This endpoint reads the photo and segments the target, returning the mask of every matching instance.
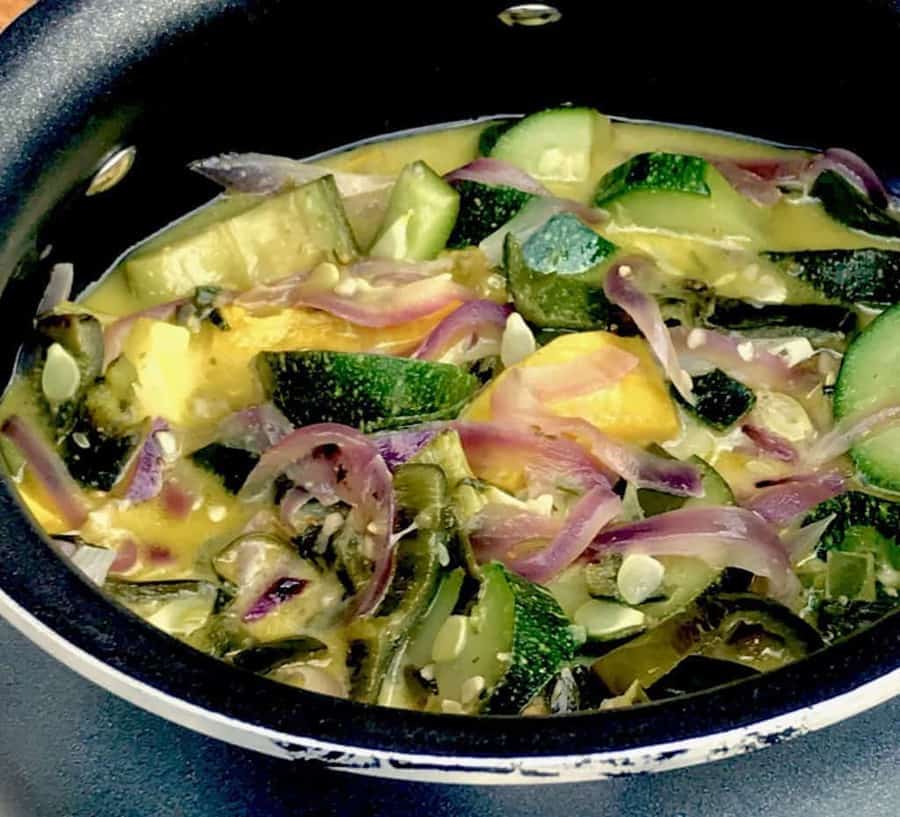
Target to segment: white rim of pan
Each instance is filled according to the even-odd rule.
[[[0,614],[33,643],[83,677],[144,710],[205,735],[267,755],[288,760],[314,760],[334,769],[385,778],[456,784],[528,784],[582,782],[640,773],[665,771],[736,756],[815,731],[865,711],[900,694],[900,668],[830,699],[746,726],[699,737],[623,750],[583,754],[530,757],[450,757],[364,749],[292,735],[246,723],[175,698],[108,666],[61,637],[0,590]]]

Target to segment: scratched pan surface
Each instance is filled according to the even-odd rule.
[[[900,14],[890,2],[755,2],[745,10],[708,3],[558,3],[562,20],[539,28],[507,27],[498,21],[494,3],[460,2],[425,8],[420,4],[309,4],[278,0],[46,0],[15,23],[0,41],[0,303],[4,320],[0,367],[9,371],[17,343],[40,296],[48,264],[56,258],[74,261],[83,284],[95,277],[124,247],[208,196],[208,187],[182,170],[191,158],[230,149],[308,155],[376,133],[575,101],[618,115],[713,127],[796,144],[841,144],[864,154],[889,178],[899,173],[886,93],[900,36]],[[64,565],[43,542],[4,484],[0,491],[0,614],[62,663],[144,709],[215,738],[275,757],[305,759],[369,775],[443,782],[504,783],[577,781],[686,766],[766,747],[861,712],[900,693],[900,620],[895,616],[827,651],[768,675],[710,692],[629,710],[535,722],[519,718],[476,719],[379,709],[287,688],[236,670],[183,646],[110,604]],[[136,146],[135,169],[111,192],[88,198],[82,194],[97,168],[117,147]]]

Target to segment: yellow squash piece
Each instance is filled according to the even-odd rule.
[[[635,355],[639,362],[636,368],[614,385],[547,405],[548,409],[558,416],[581,417],[616,439],[643,444],[665,441],[677,435],[680,427],[677,412],[658,367],[645,341],[639,338],[622,338],[608,332],[599,331],[564,335],[538,350],[513,368],[555,365],[574,361],[581,357],[614,347]],[[465,412],[465,419],[483,421],[492,419],[490,401],[494,388],[506,377],[505,372],[481,393]]]

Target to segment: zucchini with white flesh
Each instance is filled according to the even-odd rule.
[[[370,250],[369,255],[411,261],[421,261],[433,259],[445,248],[455,225],[460,206],[460,194],[421,160],[405,166],[394,186],[385,215],[382,230]]]
[[[507,236],[504,248],[504,265],[508,290],[518,313],[532,325],[540,329],[592,329],[609,327],[613,310],[603,291],[606,268],[617,247],[583,225],[574,215],[559,215],[552,218],[522,246],[512,234]]]
[[[108,431],[96,424],[87,412],[81,412],[75,421],[71,431],[60,443],[60,453],[71,475],[83,485],[103,491],[110,491],[122,476],[141,440],[141,435],[137,429],[121,432]]]
[[[698,655],[737,662],[758,671],[766,671],[800,659],[825,645],[821,637],[812,626],[778,603],[752,594],[722,594],[703,597],[682,613],[663,622],[651,630],[601,656],[592,666],[612,692],[622,695],[635,681],[647,690],[674,669],[688,655]]]
[[[609,210],[614,225],[621,228],[658,229],[719,240],[733,238],[757,240],[768,213],[735,190],[714,166],[700,157],[680,154],[656,152],[639,154],[608,172],[600,181],[593,197],[593,205]]]
[[[437,685],[437,696],[444,711],[482,712],[486,714],[517,714],[539,693],[561,668],[574,657],[575,643],[569,620],[551,594],[543,587],[529,582],[509,572],[499,563],[493,562],[482,566],[483,580],[478,599],[468,616],[452,615],[445,621],[435,639],[432,650],[433,667],[431,673]]]
[[[499,120],[489,123],[484,129],[479,136],[478,147],[478,152],[480,156],[487,157],[491,155],[491,152],[500,136],[514,126],[518,120],[514,119]]]
[[[357,255],[355,241],[333,178],[326,176],[298,187],[264,197],[246,194],[221,197],[190,214],[138,246],[121,261],[121,271],[132,293],[145,307],[190,295],[200,286],[215,286],[230,290],[245,290],[254,285],[273,281],[312,266],[324,258],[334,258],[341,263],[351,263]]]
[[[900,237],[900,221],[893,217],[888,209],[877,205],[865,194],[840,174],[832,170],[824,170],[816,179],[810,191],[811,196],[819,199],[826,212],[834,219],[851,228],[875,235],[895,238]]]
[[[452,183],[460,195],[459,213],[452,233],[446,244],[450,248],[460,248],[472,245],[477,245],[511,219],[533,198],[532,194],[511,187],[490,185],[468,180],[462,180]]]
[[[871,248],[786,252],[768,252],[763,255],[785,273],[805,281],[828,297],[846,304],[864,304],[886,306],[900,302],[900,251]]]
[[[340,423],[358,428],[365,432],[398,428],[434,420],[454,418],[481,386],[476,377],[454,365],[375,354],[320,351],[298,351],[294,352],[263,352],[257,358],[258,368],[268,393],[277,407],[297,426],[326,422]]]
[[[200,581],[177,581],[146,583],[137,583],[109,580],[104,585],[104,589],[115,599],[142,618],[170,635],[184,639],[206,625],[216,606],[219,591],[215,585]]]
[[[549,684],[545,690],[546,703],[551,714],[569,714],[581,711],[587,711],[599,709],[603,701],[613,696],[596,674],[589,667],[582,664],[576,664],[571,667],[564,667],[552,684]]]
[[[852,341],[844,355],[835,386],[833,407],[836,420],[864,416],[868,413],[900,402],[900,305],[894,305],[881,314]],[[900,426],[893,424],[880,431],[876,431],[851,447],[850,454],[864,481],[869,484],[888,491],[900,492]]]
[[[760,305],[736,299],[716,298],[714,307],[705,319],[708,324],[738,332],[749,337],[777,338],[782,337],[806,337],[815,345],[832,345],[843,340],[842,336],[854,333],[857,326],[856,312],[842,306],[819,304]]]
[[[512,163],[539,180],[546,182],[583,183],[591,178],[597,155],[609,145],[612,139],[612,131],[609,119],[593,109],[581,107],[571,107],[541,111],[523,118],[499,136],[490,152],[491,157]]]
[[[674,388],[669,389],[673,396],[685,409],[707,425],[719,431],[726,431],[731,428],[752,409],[756,401],[756,396],[750,388],[719,369],[693,377],[693,392],[696,402],[692,405],[688,404]]]

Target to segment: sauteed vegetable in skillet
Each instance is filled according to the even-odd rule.
[[[900,577],[900,217],[890,193],[863,159],[843,149],[796,150],[720,134],[610,119],[589,108],[564,107],[527,116],[397,135],[308,162],[259,154],[212,156],[190,166],[221,188],[220,196],[129,250],[88,290],[72,298],[72,267],[57,263],[1,407],[3,459],[24,503],[61,553],[119,603],[175,637],[238,667],[296,687],[381,705],[455,714],[551,714],[618,707],[685,694],[778,669],[888,614],[898,602]]]

